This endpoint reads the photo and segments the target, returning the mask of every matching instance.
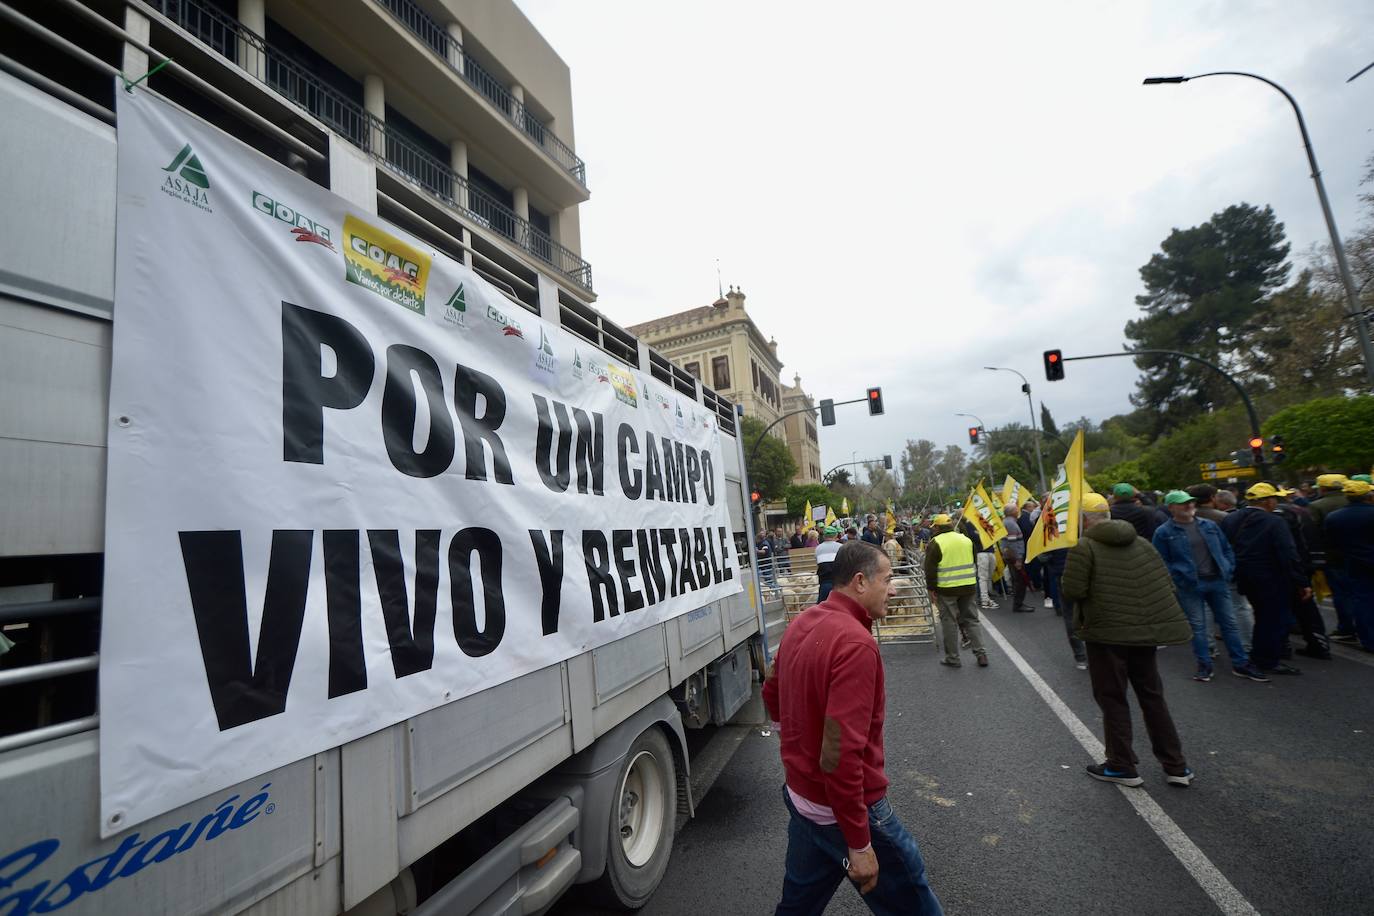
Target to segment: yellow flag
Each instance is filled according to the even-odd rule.
[[[896,527],[897,523],[891,498],[886,502],[886,521],[885,528],[887,532],[894,532]]]
[[[847,497],[847,496],[842,498],[841,515],[845,516],[849,516],[850,512]]]
[[[833,509],[827,507],[827,514],[824,522],[827,527],[836,525],[838,520],[834,514]]]
[[[969,521],[978,532],[982,547],[986,548],[1006,537],[1008,533],[1002,520],[995,512],[990,498],[981,481],[970,494],[961,513],[963,517]]]
[[[1019,483],[1012,475],[1007,475],[1002,489],[1001,498],[1004,505],[1011,504],[1023,506],[1027,500],[1038,500],[1030,489]]]
[[[804,513],[804,519],[803,532],[809,531],[814,525],[811,502],[808,499],[805,504]]]
[[[1039,553],[1075,546],[1079,540],[1080,504],[1084,489],[1083,462],[1083,433],[1080,428],[1063,463],[1058,467],[1049,496],[1041,507],[1041,513],[1026,546],[1026,561],[1030,563]]]
[[[1002,581],[1006,570],[999,543],[993,547],[995,557],[995,570],[993,579],[998,582]]]

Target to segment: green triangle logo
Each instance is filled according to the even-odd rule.
[[[464,285],[460,284],[447,302],[446,306],[460,312],[466,312],[466,306]]]
[[[204,189],[209,189],[210,185],[206,172],[201,162],[192,150],[191,144],[187,143],[168,166],[162,171],[175,172],[179,169],[180,176],[189,183]]]

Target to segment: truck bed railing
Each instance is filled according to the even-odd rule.
[[[94,597],[0,604],[0,633],[12,646],[0,656],[0,753],[97,728],[98,723],[95,674],[99,663],[98,652],[86,650],[98,644],[101,598]]]

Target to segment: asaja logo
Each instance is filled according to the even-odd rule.
[[[460,327],[466,327],[466,311],[467,307],[464,284],[460,284],[446,302],[443,316],[444,320]]]
[[[188,142],[174,158],[170,164],[162,169],[168,174],[161,187],[164,193],[212,214],[208,192],[211,183],[204,167],[193,151],[191,146]]]
[[[535,367],[551,374],[556,374],[557,362],[549,337],[541,325],[540,330],[540,339],[535,359]]]
[[[586,370],[579,350],[575,349],[574,358],[572,365],[572,374],[575,379],[581,380],[585,378],[586,374]]]
[[[502,332],[504,336],[523,338],[523,330],[519,322],[511,318],[502,312],[489,305],[487,309],[487,318],[502,326]]]
[[[344,220],[346,280],[422,315],[425,311],[425,295],[431,258],[408,244],[350,214]]]
[[[291,227],[290,231],[298,242],[318,244],[334,252],[330,227],[319,223],[296,210],[255,190],[252,195],[251,204],[253,208],[282,222]]]

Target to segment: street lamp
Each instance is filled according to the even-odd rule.
[[[1027,396],[1033,434],[1033,445],[1035,453],[1040,484],[1040,493],[1048,492],[1047,481],[1045,476],[1039,441],[1040,437],[1036,421],[1035,412],[1031,394],[1031,387],[1025,376],[1017,370],[1004,367],[983,367],[988,371],[1011,371],[1020,377],[1023,383],[1022,390]]]
[[[1368,320],[1359,306],[1358,295],[1341,240],[1337,229],[1311,143],[1300,108],[1290,93],[1276,82],[1256,74],[1239,71],[1218,71],[1190,76],[1150,77],[1143,80],[1144,85],[1176,84],[1211,76],[1239,76],[1261,81],[1281,93],[1291,105],[1297,120],[1315,185],[1346,295],[1349,315],[1355,322],[1369,384],[1374,388],[1374,344],[1371,340]]]
[[[990,438],[985,447],[985,455],[987,459],[988,469],[988,478],[990,486],[994,484],[992,468],[990,459],[991,451]],[[956,413],[955,416],[967,417],[976,420],[984,435],[990,435],[984,422],[978,417],[969,413]]]

